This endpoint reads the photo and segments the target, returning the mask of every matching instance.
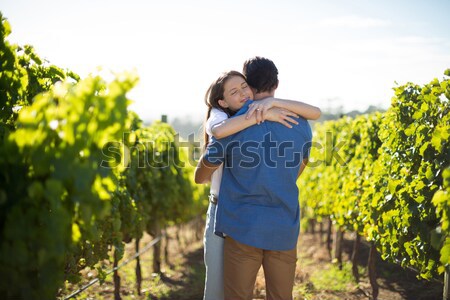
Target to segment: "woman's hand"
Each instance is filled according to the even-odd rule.
[[[289,128],[292,128],[292,125],[290,123],[298,125],[297,124],[299,123],[293,118],[298,118],[300,117],[296,114],[288,110],[281,108],[275,107],[271,107],[273,108],[268,109],[265,115],[265,120],[271,121],[278,122]]]
[[[265,120],[267,111],[271,108],[276,107],[283,108],[293,112],[306,119],[311,120],[317,120],[321,115],[321,110],[317,107],[308,104],[300,101],[283,99],[276,98],[272,97],[270,97],[260,100],[255,100],[249,105],[249,109],[246,115],[246,119],[250,119],[254,114],[256,123],[259,124]]]
[[[249,105],[249,108],[246,115],[246,119],[247,119],[251,118],[255,113],[255,116],[257,124],[259,124],[265,120],[267,120],[267,112],[272,108],[276,106],[275,103],[275,98],[271,97],[260,100],[255,101]]]

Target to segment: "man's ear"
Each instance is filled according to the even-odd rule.
[[[227,108],[229,107],[227,102],[221,99],[219,101],[218,99],[218,104],[223,108]]]
[[[279,82],[279,80],[277,80],[276,87],[275,85],[274,90],[278,88]]]

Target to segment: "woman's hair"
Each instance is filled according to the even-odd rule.
[[[207,106],[207,112],[205,120],[204,131],[204,147],[206,147],[209,141],[208,135],[206,132],[206,122],[210,116],[212,108],[216,108],[221,110],[225,112],[229,117],[237,113],[228,108],[224,108],[220,106],[219,101],[224,99],[224,86],[227,81],[231,78],[237,76],[242,78],[246,80],[245,76],[241,73],[237,71],[231,71],[225,72],[218,78],[212,83],[206,92],[205,97],[205,103]]]

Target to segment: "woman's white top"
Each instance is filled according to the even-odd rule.
[[[212,128],[217,124],[222,122],[228,118],[227,114],[221,110],[216,108],[212,108],[210,115],[208,119],[205,124],[205,129],[210,141],[212,136],[213,136],[212,132]],[[212,174],[211,178],[210,193],[219,196],[220,187],[222,176],[223,168],[223,164]]]

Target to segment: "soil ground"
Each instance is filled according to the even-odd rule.
[[[163,261],[160,275],[152,272],[152,251],[145,252],[141,258],[142,273],[143,277],[140,296],[136,291],[135,260],[118,270],[121,278],[121,287],[120,294],[122,299],[129,299],[148,300],[152,299],[171,300],[202,300],[204,277],[203,252],[202,237],[197,225],[195,232],[193,228],[186,227],[180,231],[169,231],[169,239],[163,241],[162,247],[168,249],[167,262]],[[332,263],[326,246],[318,234],[301,233],[298,244],[298,260],[294,291],[294,299],[321,300],[343,300],[372,299],[372,289],[369,282],[366,268],[369,250],[366,244],[361,244],[358,260],[360,280],[357,284],[351,274],[351,266],[348,262],[352,251],[353,243],[352,237],[344,236],[343,249],[343,266],[342,270]],[[442,299],[442,282],[418,280],[414,272],[383,261],[378,257],[376,265],[377,271],[377,281],[379,285],[379,300],[435,300]],[[105,282],[101,285],[97,283],[77,296],[76,299],[114,299],[114,289],[112,275],[109,275]],[[265,293],[263,273],[260,269],[254,292],[254,299],[264,299]],[[85,281],[78,286],[67,284],[66,290],[62,294],[67,295],[76,290],[95,276],[95,271],[85,271]],[[134,242],[127,245],[124,261],[134,253]],[[153,238],[145,236],[141,243],[141,248]]]

